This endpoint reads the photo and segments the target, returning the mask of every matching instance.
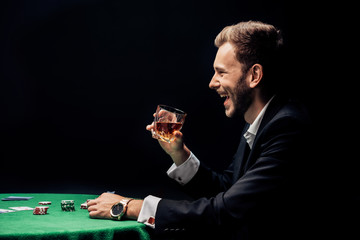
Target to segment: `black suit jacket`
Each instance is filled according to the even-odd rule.
[[[159,233],[172,232],[182,236],[197,236],[201,239],[283,239],[294,239],[308,228],[304,216],[308,206],[308,185],[311,174],[306,171],[310,168],[306,155],[311,154],[308,132],[310,128],[310,120],[304,107],[296,102],[275,97],[269,105],[259,128],[251,151],[245,155],[247,143],[243,135],[237,151],[230,166],[222,173],[215,172],[202,163],[195,177],[185,186],[185,190],[195,197],[195,201],[179,201],[163,199],[159,202],[156,215],[155,231]],[[248,123],[244,129],[243,134],[248,127]]]

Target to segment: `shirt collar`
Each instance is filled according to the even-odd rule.
[[[243,136],[244,136],[246,140],[249,145],[250,149],[252,148],[255,138],[256,135],[267,108],[268,108],[268,106],[274,97],[274,95],[266,104],[260,112],[252,124],[251,123],[248,129]]]

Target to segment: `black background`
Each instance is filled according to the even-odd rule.
[[[216,52],[213,40],[223,27],[240,21],[259,20],[272,24],[283,30],[287,52],[287,62],[282,73],[286,74],[288,91],[306,103],[319,130],[313,134],[318,140],[321,157],[312,159],[321,165],[324,173],[320,178],[324,189],[331,189],[331,194],[338,196],[344,191],[343,174],[334,170],[352,169],[352,157],[347,149],[352,148],[352,141],[348,141],[344,150],[344,140],[351,135],[346,127],[355,116],[348,117],[353,109],[348,103],[354,102],[350,84],[344,87],[346,69],[339,64],[347,61],[338,55],[349,45],[344,24],[340,20],[347,11],[338,2],[322,4],[311,1],[244,1],[224,0],[215,2],[207,1],[87,1],[83,0],[49,1],[1,1],[1,36],[0,43],[1,63],[0,82],[1,104],[1,192],[52,192],[99,193],[110,190],[120,194],[142,197],[152,194],[162,197],[183,197],[175,184],[168,180],[166,171],[172,162],[145,128],[153,119],[152,115],[158,103],[175,106],[189,113],[183,129],[186,143],[199,159],[218,170],[223,169],[230,161],[238,144],[243,120],[226,118],[221,98],[207,87],[213,73],[212,65]],[[355,179],[352,174],[346,174],[346,186]]]

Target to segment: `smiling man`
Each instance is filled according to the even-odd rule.
[[[256,74],[257,80],[252,82],[251,81],[252,87],[249,86],[247,82],[247,71],[243,71],[243,64],[237,61],[234,47],[232,43],[227,42],[221,45],[220,46],[214,62],[214,67],[215,73],[209,85],[212,89],[216,90],[221,97],[225,98],[224,106],[227,117],[233,117],[236,112],[240,115],[245,114],[251,104],[252,97],[251,96],[252,90],[260,81],[262,77],[262,66],[258,64],[254,65],[251,74]],[[253,120],[248,119],[247,122],[252,122]]]
[[[197,237],[205,239],[295,239],[301,232],[299,223],[306,205],[303,196],[306,196],[306,173],[304,153],[308,146],[305,140],[310,124],[307,114],[302,105],[281,96],[279,90],[281,75],[281,61],[282,37],[279,30],[271,25],[260,22],[249,21],[226,27],[216,36],[215,43],[218,49],[214,63],[215,73],[208,86],[218,93],[224,101],[225,113],[227,117],[242,116],[247,123],[242,133],[239,146],[229,167],[221,173],[213,171],[197,158],[183,142],[182,132],[176,132],[176,138],[172,143],[159,142],[164,151],[171,157],[174,163],[168,171],[168,175],[182,185],[186,191],[194,197],[194,201],[188,201],[161,199],[150,195],[143,200],[134,200],[113,194],[103,194],[97,199],[89,202],[90,217],[120,219],[123,214],[126,218],[134,219],[147,225],[158,233],[168,233],[182,236]],[[145,128],[150,131],[153,127],[152,123]]]

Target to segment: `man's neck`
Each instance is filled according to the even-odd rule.
[[[255,94],[254,99],[252,103],[247,110],[244,115],[244,118],[247,123],[252,124],[258,115],[264,107],[268,101],[270,99],[266,99],[266,100],[260,97],[259,94]]]

